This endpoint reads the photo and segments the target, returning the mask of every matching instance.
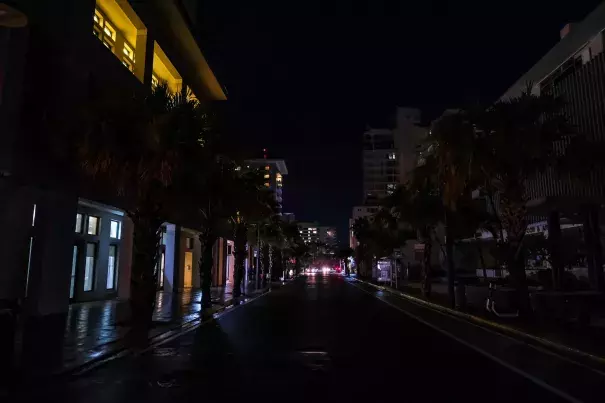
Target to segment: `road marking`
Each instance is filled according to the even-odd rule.
[[[583,403],[583,402],[560,390],[550,385],[536,377],[506,362],[486,351],[477,347],[447,331],[436,326],[388,301],[376,297],[371,293],[354,284],[349,282],[354,287],[382,302],[401,312],[432,329],[439,332],[482,355],[492,360],[508,369],[529,380],[539,386],[564,399],[570,402],[577,403]]]
[[[357,281],[380,289],[396,297],[402,297],[405,301],[418,307],[427,309],[444,316],[458,321],[462,323],[468,324],[493,334],[510,340],[518,344],[532,348],[542,353],[550,355],[567,362],[591,371],[601,376],[605,377],[605,372],[604,372],[568,357],[559,354],[553,351],[517,339],[504,333],[499,332],[488,327],[492,323],[480,318],[482,323],[487,323],[487,326],[483,326],[474,322],[474,318],[470,315],[458,312],[449,313],[449,309],[440,309],[443,307],[434,307],[435,304],[427,301],[419,300],[415,297],[411,297],[397,290],[392,290],[359,280],[355,280]],[[538,342],[544,342],[544,339],[531,335],[497,324],[497,328],[514,333]],[[594,358],[596,357],[582,352],[585,358]],[[571,353],[578,351],[567,347],[566,348]],[[548,344],[556,347],[556,343],[549,342]]]
[[[449,315],[452,317],[463,318],[470,322],[477,322],[484,325],[500,329],[505,332],[512,333],[562,351],[565,351],[599,363],[601,365],[605,365],[605,358],[601,357],[561,344],[552,341],[547,339],[523,332],[513,327],[508,326],[479,317],[453,310],[449,308],[412,296],[396,290],[389,289],[385,287],[370,283],[363,280],[355,279],[355,281],[383,290],[393,295],[399,296],[418,306],[426,307],[440,313]],[[596,372],[601,372],[581,363],[567,358],[578,365],[591,369]]]

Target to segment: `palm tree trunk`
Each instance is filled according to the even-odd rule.
[[[501,203],[502,221],[507,233],[507,265],[510,275],[512,286],[515,288],[516,300],[519,312],[519,316],[526,319],[532,316],[525,267],[525,257],[522,250],[522,243],[527,227],[525,201],[523,197],[523,189],[515,189],[501,196]]]
[[[202,308],[209,308],[212,304],[211,293],[213,258],[213,247],[217,239],[216,236],[211,228],[207,228],[198,235],[201,246],[201,255],[199,263],[200,282],[202,293],[202,301],[201,299]]]
[[[271,275],[270,274],[270,279],[271,281],[275,280],[279,280],[279,274],[282,270],[283,269],[281,265],[281,258],[282,252],[280,248],[274,247],[272,249],[270,269]],[[273,277],[276,276],[276,278]]]
[[[451,227],[448,223],[448,217],[449,213],[446,212],[446,258],[447,267],[448,289],[448,298],[451,309],[456,307],[455,298],[455,280],[456,272],[455,274],[454,251],[454,239],[452,234]]]
[[[422,280],[421,287],[422,293],[425,297],[430,298],[432,286],[431,281],[431,264],[432,246],[432,242],[429,240],[425,241],[423,254],[422,275]]]
[[[270,269],[269,270],[270,260],[270,247],[268,243],[264,242],[261,248],[260,247],[261,255],[261,260],[260,258],[261,266],[261,272],[263,275],[262,282],[262,286],[264,286],[264,282],[266,282],[267,278],[267,274],[269,273]]]
[[[234,241],[234,253],[235,257],[234,266],[234,280],[233,297],[239,297],[242,293],[242,283],[244,275],[246,254],[247,232],[247,227],[245,223],[237,223],[235,228]]]
[[[146,342],[148,332],[151,326],[157,287],[157,264],[159,248],[161,237],[161,222],[153,212],[143,213],[139,211],[129,216],[133,222],[133,259],[131,271],[130,296],[129,302],[131,310],[131,315],[133,342],[137,344]]]
[[[275,253],[274,247],[270,245],[268,245],[268,253],[267,260],[268,258],[267,275],[268,280],[269,284],[272,280],[273,268],[273,257]]]

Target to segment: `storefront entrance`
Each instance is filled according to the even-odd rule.
[[[193,263],[193,253],[191,252],[185,252],[184,267],[184,288],[191,288],[192,286],[192,277],[193,269],[192,271]]]

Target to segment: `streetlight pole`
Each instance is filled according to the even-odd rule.
[[[257,291],[259,287],[260,265],[260,253],[261,248],[260,237],[260,224],[257,223],[257,238],[256,242],[257,246],[256,267],[255,276],[255,288]]]

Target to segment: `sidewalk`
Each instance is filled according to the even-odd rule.
[[[52,365],[53,372],[60,373],[73,370],[124,349],[121,342],[130,329],[126,323],[129,307],[127,301],[111,300],[74,304],[70,305],[64,330],[62,350],[60,354],[60,363],[56,362]],[[153,326],[149,333],[149,338],[152,339],[186,324],[200,319],[201,303],[201,290],[193,289],[176,293],[158,292],[156,298],[155,311],[153,315]],[[212,287],[212,304],[218,310],[232,303],[232,288],[230,284],[225,287]],[[247,296],[262,293],[267,288],[256,291],[254,285],[250,284],[246,291]]]

